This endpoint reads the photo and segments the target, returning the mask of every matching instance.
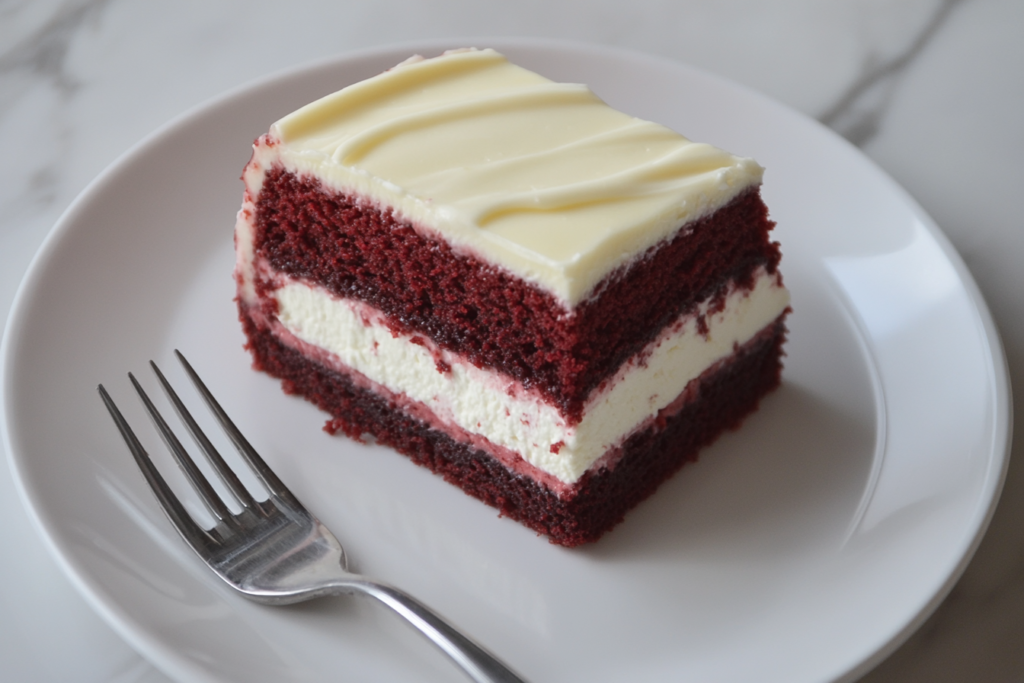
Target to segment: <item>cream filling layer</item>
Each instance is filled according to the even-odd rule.
[[[745,190],[759,184],[764,170],[755,162],[688,139],[661,125],[638,119],[609,107],[584,85],[557,83],[513,64],[493,50],[461,50],[430,59],[415,59],[320,99],[279,120],[257,144],[243,177],[250,197],[258,197],[267,171],[278,165],[295,174],[316,177],[328,188],[391,210],[418,229],[440,234],[440,240],[495,264],[555,295],[569,311],[610,273],[691,222],[722,207]]]
[[[324,290],[291,279],[274,292],[280,324],[299,340],[329,352],[341,363],[390,391],[426,406],[439,420],[519,454],[527,463],[571,486],[601,457],[654,417],[682,393],[688,383],[776,319],[789,304],[789,295],[776,276],[761,271],[752,290],[737,289],[728,295],[724,309],[709,313],[707,302],[697,312],[681,317],[646,348],[623,365],[613,379],[591,397],[579,424],[569,424],[555,407],[501,374],[476,367],[456,355],[437,348],[422,336],[393,335],[380,312],[361,302],[335,297]],[[702,335],[698,322],[703,315],[707,333]]]

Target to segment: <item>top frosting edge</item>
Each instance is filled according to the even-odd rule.
[[[265,144],[257,143],[245,182],[255,197],[265,170],[277,164],[299,175],[314,175],[331,188],[389,208],[420,229],[434,231],[454,246],[496,264],[552,293],[569,308],[586,299],[603,278],[687,224],[711,213],[760,181],[764,170],[752,159],[737,157],[709,145],[691,141],[661,125],[637,119],[609,107],[583,85],[556,83],[511,63],[495,50],[456,50],[431,59],[413,58],[383,73],[308,104],[272,125]]]

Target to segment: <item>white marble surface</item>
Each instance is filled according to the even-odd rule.
[[[922,204],[955,244],[975,276],[1001,330],[1014,384],[1024,381],[1024,249],[1024,230],[1016,205],[1024,180],[1024,4],[1017,0],[678,0],[525,0],[516,3],[475,0],[280,1],[188,0],[173,3],[139,0],[0,0],[0,196],[0,319],[6,318],[16,287],[48,229],[88,182],[134,143],[172,117],[224,91],[278,70],[366,47],[441,37],[460,47],[468,36],[536,36],[626,47],[682,61],[748,85],[830,125],[864,150]],[[9,471],[0,470],[0,681],[159,682],[168,679],[134,652],[89,608],[49,555],[20,505]],[[979,551],[950,596],[916,634],[863,680],[872,681],[1024,681],[1024,467],[1013,457],[1000,505]]]

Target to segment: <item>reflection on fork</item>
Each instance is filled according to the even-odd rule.
[[[164,441],[216,522],[212,528],[206,530],[194,521],[175,494],[171,491],[102,384],[97,389],[124,439],[167,516],[184,540],[219,577],[251,599],[268,604],[288,604],[327,595],[358,594],[374,597],[397,612],[433,642],[475,681],[482,683],[523,681],[500,661],[417,600],[393,587],[347,571],[345,551],[334,535],[295,498],[245,439],[180,352],[175,351],[193,384],[270,497],[258,502],[248,491],[196,423],[155,363],[150,363],[174,409],[242,509],[237,513],[232,512],[196,465],[131,373],[130,379]]]

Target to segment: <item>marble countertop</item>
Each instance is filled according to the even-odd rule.
[[[379,0],[375,2],[196,0],[168,3],[121,0],[0,0],[0,146],[7,160],[0,168],[0,320],[6,319],[16,288],[47,231],[88,182],[141,138],[180,113],[230,89],[279,70],[363,48],[424,39],[450,39],[454,48],[466,37],[529,36],[623,47],[677,60],[752,87],[828,125],[855,144],[903,186],[937,222],[966,261],[990,307],[1001,333],[1014,385],[1024,380],[1024,307],[1024,227],[1014,205],[1024,182],[1024,4],[1016,0],[728,0],[630,0],[526,0],[516,3],[469,0]],[[17,549],[0,555],[0,681],[165,682],[165,676],[131,649],[87,604],[50,556],[22,508],[9,471],[0,466],[0,547]],[[941,606],[906,643],[862,680],[874,682],[1024,681],[1024,471],[1016,444],[1003,494],[987,533],[967,571]]]

